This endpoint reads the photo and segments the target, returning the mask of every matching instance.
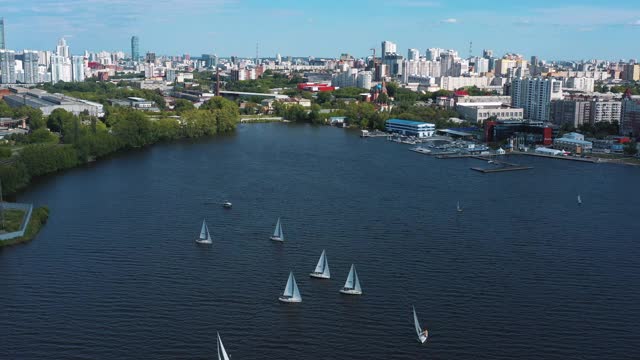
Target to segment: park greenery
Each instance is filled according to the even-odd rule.
[[[30,221],[26,228],[23,236],[21,237],[3,241],[0,241],[0,247],[9,246],[29,241],[35,237],[38,233],[43,225],[47,222],[49,215],[49,209],[45,206],[41,206],[33,210]],[[21,212],[15,214],[16,222],[19,221],[21,225],[21,223],[24,212],[20,211]]]
[[[271,89],[280,88],[295,88],[298,83],[304,82],[304,78],[296,74],[290,77],[279,73],[275,73],[270,70],[266,70],[261,77],[255,80],[235,81],[228,81],[225,86],[225,90],[260,93],[269,93]]]
[[[77,116],[62,109],[56,109],[47,118],[45,123],[48,128],[42,127],[26,135],[17,134],[9,136],[8,140],[16,151],[12,156],[4,150],[0,152],[4,157],[0,163],[0,177],[4,194],[12,194],[26,187],[32,178],[74,167],[118,151],[145,147],[158,142],[187,138],[195,138],[230,132],[234,130],[239,120],[238,106],[233,102],[219,97],[215,97],[205,103],[198,109],[182,104],[178,117],[168,112],[154,118],[134,109],[119,107],[107,107],[104,121],[83,113]],[[4,109],[4,102],[0,100],[0,109]],[[1,149],[9,149],[5,144]]]
[[[610,92],[616,94],[620,94],[625,93],[628,88],[632,95],[640,95],[640,81],[634,81],[624,85],[609,85],[602,82],[597,82],[594,87],[594,92],[605,93]]]

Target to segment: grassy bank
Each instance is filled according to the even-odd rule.
[[[24,236],[17,238],[5,241],[0,241],[0,248],[2,247],[14,245],[20,243],[26,242],[31,240],[38,234],[42,227],[47,222],[49,214],[49,209],[45,206],[34,209],[32,214],[31,219],[26,229]],[[7,211],[6,214],[10,212],[12,211]]]

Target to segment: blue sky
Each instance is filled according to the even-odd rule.
[[[399,51],[404,55],[409,47],[420,49],[422,54],[429,47],[455,48],[466,57],[469,47],[469,41],[473,41],[473,54],[480,54],[483,48],[493,49],[498,56],[508,52],[517,52],[526,56],[537,55],[544,59],[619,59],[640,58],[640,0],[538,0],[534,2],[491,0],[365,0],[355,1],[261,0],[0,0],[0,16],[4,17],[7,47],[13,49],[53,49],[59,37],[65,36],[74,54],[86,49],[94,51],[121,49],[129,53],[130,36],[139,35],[141,52],[152,51],[162,54],[188,54],[216,53],[221,56],[254,56],[258,41],[261,57],[273,57],[278,51],[281,55],[335,57],[344,51],[359,56],[369,55],[371,46],[379,49],[382,39],[397,42]]]

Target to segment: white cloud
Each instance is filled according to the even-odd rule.
[[[441,21],[442,23],[453,24],[458,23],[458,20],[454,18],[449,18],[445,19]]]
[[[630,25],[636,26],[640,26],[640,19],[639,19],[637,20],[636,20],[630,23]]]

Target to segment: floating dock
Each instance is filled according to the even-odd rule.
[[[509,171],[516,171],[533,169],[533,167],[525,166],[504,166],[506,167],[484,169],[486,168],[471,167],[471,169],[479,172],[486,173],[504,172]]]

